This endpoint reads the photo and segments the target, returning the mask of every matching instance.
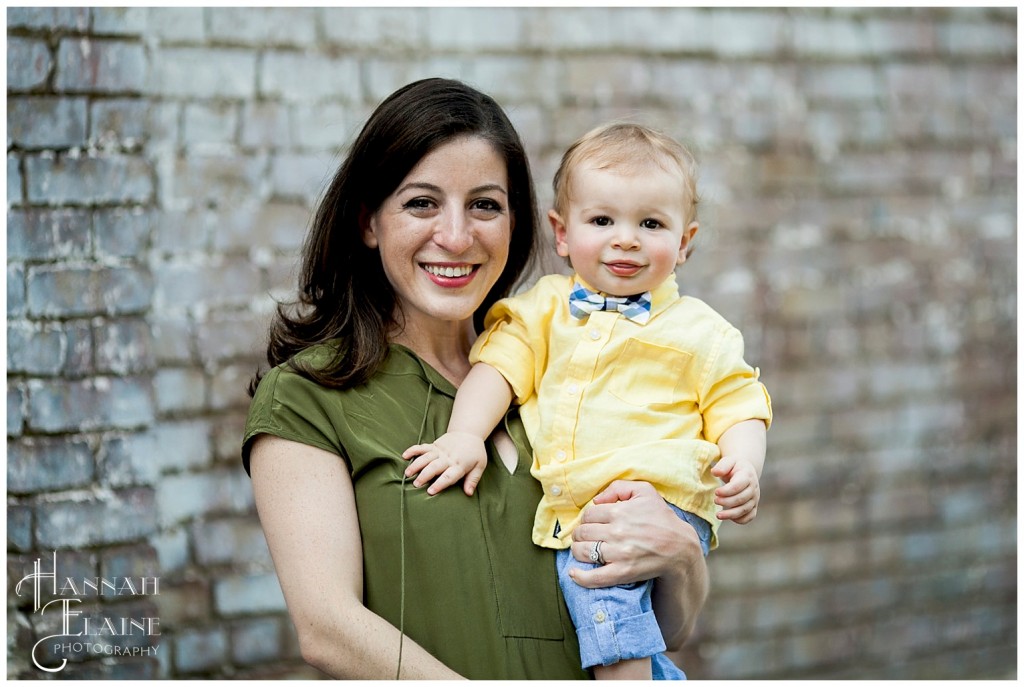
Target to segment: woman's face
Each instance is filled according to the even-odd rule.
[[[363,241],[369,248],[379,250],[385,274],[394,289],[406,327],[428,326],[437,321],[464,321],[471,317],[499,277],[506,264],[512,227],[506,163],[490,143],[477,136],[462,136],[443,144],[421,159],[363,227]]]

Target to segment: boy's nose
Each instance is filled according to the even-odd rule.
[[[636,232],[630,227],[620,225],[614,234],[612,240],[612,245],[622,249],[633,249],[639,247],[639,241]]]

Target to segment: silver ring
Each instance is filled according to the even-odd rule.
[[[589,554],[591,562],[598,565],[604,565],[605,561],[600,550],[601,545],[603,542],[599,541],[595,541]]]

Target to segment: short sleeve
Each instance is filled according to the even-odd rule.
[[[509,383],[515,395],[515,402],[520,405],[535,392],[535,372],[539,364],[535,343],[537,322],[528,294],[520,296],[503,299],[494,304],[485,318],[485,329],[472,348],[469,360],[473,363],[482,362],[494,367]]]
[[[741,333],[731,325],[726,327],[708,359],[699,401],[704,422],[704,433],[707,440],[717,443],[722,434],[737,422],[753,419],[762,419],[769,427],[772,419],[771,401],[766,389],[759,381],[759,371],[748,364],[743,358],[744,346]]]
[[[261,381],[251,402],[244,432],[242,450],[243,466],[248,474],[251,445],[254,438],[261,434],[267,434],[323,449],[341,456],[345,455],[332,419],[323,402],[323,388],[282,364],[268,372]]]

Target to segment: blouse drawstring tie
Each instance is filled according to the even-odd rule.
[[[400,499],[400,604],[399,623],[400,637],[398,657],[398,662],[395,679],[400,680],[404,638],[405,584],[405,498],[407,477],[403,469]],[[422,443],[428,417],[432,394],[434,390],[433,384],[428,380],[428,386],[425,405],[416,443]]]

